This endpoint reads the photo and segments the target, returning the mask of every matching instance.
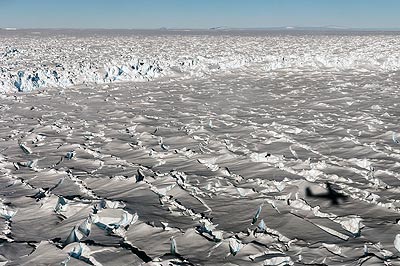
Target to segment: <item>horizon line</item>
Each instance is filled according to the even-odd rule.
[[[288,30],[286,31],[306,30],[347,31],[357,30],[360,31],[400,31],[400,27],[353,27],[339,26],[333,25],[331,26],[277,26],[255,27],[231,27],[225,26],[207,27],[209,28],[203,27],[184,28],[178,27],[163,27],[141,28],[117,28],[95,27],[20,27],[22,28],[14,27],[0,27],[0,30],[63,30],[140,30],[149,30],[151,31],[162,30],[169,31],[167,30],[202,31],[218,31],[241,30]]]

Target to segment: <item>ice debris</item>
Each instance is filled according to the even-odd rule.
[[[396,144],[400,144],[400,142],[397,137],[397,134],[394,132],[393,131],[392,138],[394,143]]]
[[[297,152],[291,147],[293,146],[289,146],[289,149],[293,156],[297,159],[299,159]]]
[[[256,223],[259,217],[262,210],[262,206],[259,206],[258,210],[257,211],[252,220],[252,225]]]
[[[25,154],[31,154],[32,152],[30,148],[25,145],[26,144],[21,143],[20,146],[20,147],[23,151]]]
[[[145,177],[145,176],[141,169],[138,169],[137,172],[136,177],[136,181],[137,183],[143,181]]]
[[[400,251],[400,234],[398,234],[395,236],[394,245],[394,246],[399,253]]]
[[[60,212],[64,212],[66,211],[68,207],[67,202],[64,197],[60,196],[59,196],[56,207],[55,208],[55,212],[60,213]]]
[[[89,218],[85,219],[80,225],[74,226],[66,240],[64,241],[64,245],[67,245],[76,242],[80,242],[84,237],[88,237],[91,231],[92,220],[90,216]]]
[[[92,221],[91,217],[90,217],[86,219],[78,226],[78,230],[83,233],[86,237],[88,237],[91,231]]]
[[[258,225],[256,230],[258,230],[256,231],[262,233],[266,231],[266,225],[263,219],[262,218]]]
[[[271,258],[264,260],[262,265],[267,266],[274,266],[281,265],[290,266],[294,265],[294,263],[289,256],[287,256],[284,254],[279,254],[273,255],[275,254],[270,254]]]
[[[217,226],[217,225],[212,224],[209,220],[205,219],[202,219],[198,222],[200,222],[200,225],[197,230],[202,234],[206,233],[207,234],[211,236],[215,242],[219,242],[221,241],[223,236],[223,232],[218,230],[215,230]]]
[[[85,236],[84,232],[80,231],[79,227],[75,226],[71,231],[69,235],[65,241],[64,240],[64,245],[67,245],[76,242],[80,242],[86,235]]]
[[[163,143],[160,144],[160,145],[162,149],[162,150],[167,151],[169,150],[169,146],[168,146]]]
[[[34,159],[34,160],[27,161],[25,162],[20,162],[16,164],[19,166],[21,166],[33,169],[36,168],[38,161],[38,159]],[[19,168],[18,166],[17,171]]]
[[[170,249],[170,253],[174,255],[179,253],[178,252],[176,241],[173,237],[171,240]]]
[[[342,251],[341,247],[337,246],[339,245],[333,244],[322,243],[322,246],[326,248],[326,249],[334,254],[341,256],[342,255]]]
[[[64,250],[68,252],[68,254],[72,257],[83,261],[89,264],[90,265],[100,266],[102,265],[91,256],[92,253],[90,249],[86,244],[82,243],[72,243],[63,248],[65,249]],[[69,265],[67,264],[69,260],[67,260],[64,265]]]
[[[101,199],[94,207],[94,212],[95,214],[101,210],[106,209],[116,209],[125,207],[125,204],[117,201],[112,201],[104,199]]]
[[[230,237],[229,242],[230,253],[234,256],[239,252],[244,245],[243,245],[241,241],[235,238],[231,238]]]
[[[0,203],[1,204],[0,211],[0,217],[1,217],[8,220],[12,218],[16,213],[18,211],[10,209],[7,205],[5,205],[2,203]]]
[[[134,215],[133,215],[128,212],[124,210],[118,209],[106,209],[101,212],[102,213],[95,214],[92,216],[92,220],[96,225],[105,230],[110,230],[122,228],[125,228],[130,225],[134,223],[138,220],[138,216],[136,212]]]
[[[65,156],[66,159],[71,160],[74,156],[75,158],[76,152],[74,151],[69,151],[71,152],[67,152],[67,154]]]

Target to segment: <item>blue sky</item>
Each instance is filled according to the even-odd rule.
[[[219,26],[236,27],[265,27],[288,26],[320,26],[333,25],[362,28],[400,28],[400,0],[0,0],[0,27],[35,28],[158,28],[162,27],[175,28],[207,28]]]

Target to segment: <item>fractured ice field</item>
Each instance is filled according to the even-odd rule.
[[[0,265],[400,265],[400,130],[399,126],[400,36],[396,33],[362,32],[168,31],[40,31],[32,30],[0,31]]]

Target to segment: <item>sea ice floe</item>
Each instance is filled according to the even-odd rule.
[[[284,265],[293,266],[294,264],[294,263],[290,257],[285,255],[286,254],[275,254],[275,256],[272,254],[268,256],[272,257],[263,261],[263,265],[268,266],[277,266]]]
[[[347,241],[349,238],[350,237],[337,231],[331,228],[321,225],[314,223],[313,224],[318,227],[322,230],[326,232],[343,240]]]
[[[342,251],[341,247],[337,246],[339,245],[333,244],[322,243],[323,248],[324,247],[331,252],[335,254],[340,256],[342,255]]]
[[[333,220],[341,224],[342,227],[346,230],[357,236],[361,234],[361,230],[364,226],[362,222],[362,218],[361,217],[353,216],[349,216],[345,217],[337,217]]]
[[[236,189],[241,197],[245,197],[251,194],[255,194],[254,193],[253,189],[247,188],[241,188],[237,187]]]

